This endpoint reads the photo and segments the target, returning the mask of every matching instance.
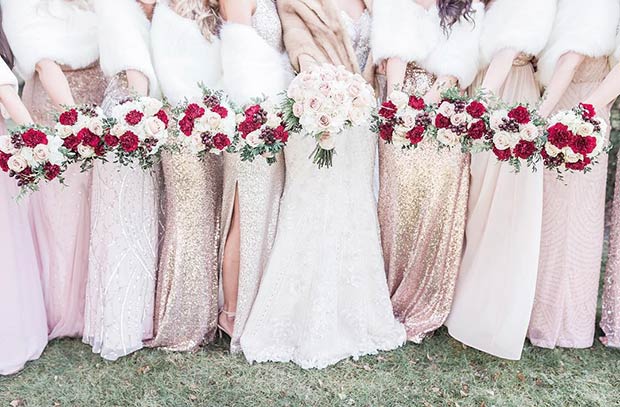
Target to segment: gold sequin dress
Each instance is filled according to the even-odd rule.
[[[218,300],[218,275],[219,216],[221,212],[222,174],[221,157],[210,155],[203,161],[189,153],[184,152],[177,154],[163,153],[162,161],[164,185],[164,196],[165,230],[161,246],[156,290],[154,324],[154,337],[147,345],[174,351],[191,351],[214,339],[217,326]],[[151,28],[154,66],[164,95],[174,104],[186,97],[200,96],[200,91],[196,84],[199,80],[208,86],[213,86],[217,79],[202,75],[209,70],[200,66],[202,57],[191,57],[195,53],[207,55],[212,45],[203,37],[194,21],[177,15],[165,2],[159,2],[154,13]],[[179,47],[171,47],[170,43],[177,43]]]
[[[240,352],[239,340],[258,290],[259,284],[270,253],[275,235],[285,172],[284,156],[280,153],[275,164],[269,165],[261,156],[252,162],[241,161],[239,154],[224,154],[224,180],[222,212],[222,238],[220,247],[221,261],[230,226],[235,196],[238,192],[240,224],[240,254],[238,296],[233,337],[231,341],[231,352]],[[252,26],[267,43],[279,52],[283,52],[282,31],[274,0],[257,0],[257,7],[252,19]],[[254,96],[259,97],[261,93]]]

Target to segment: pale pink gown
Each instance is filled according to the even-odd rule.
[[[0,257],[2,261],[0,272],[0,375],[12,374],[22,369],[27,361],[38,359],[47,344],[47,329],[46,316],[42,290],[32,237],[27,218],[28,198],[24,198],[18,204],[14,199],[18,192],[15,181],[4,173],[0,173]],[[5,134],[5,125],[0,118],[0,133]]]
[[[599,162],[590,173],[565,174],[563,181],[557,179],[555,172],[545,171],[543,203],[543,216],[541,246],[536,294],[527,337],[534,345],[549,348],[557,347],[586,348],[593,345],[603,239],[607,164],[607,154],[599,156]],[[607,57],[594,59],[588,58],[580,67],[571,84],[557,106],[557,110],[569,109],[581,102],[599,85],[609,71]],[[609,120],[609,112],[601,112],[605,120]]]

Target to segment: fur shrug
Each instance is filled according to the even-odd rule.
[[[440,25],[440,19],[436,8],[428,10],[412,0],[384,0],[375,2],[373,10],[372,46],[375,62],[388,58],[397,57],[408,62],[413,62],[437,76],[448,75],[458,78],[460,87],[465,88],[472,83],[480,67],[480,54],[479,50],[480,34],[484,16],[484,6],[480,3],[474,3],[473,22],[461,21],[453,26],[449,35],[445,34]]]
[[[557,6],[557,0],[495,0],[487,9],[481,33],[481,54],[484,65],[487,65],[498,51],[508,48],[530,55],[537,56],[543,49],[547,43],[552,28]]]
[[[197,83],[202,83],[206,86],[212,88],[218,88],[221,78],[220,40],[214,37],[211,43],[204,37],[196,23],[193,20],[180,16],[161,0],[156,7],[152,20],[151,31],[151,40],[154,65],[163,94],[173,103],[178,103],[186,97],[197,97],[202,93]]]
[[[40,0],[0,0],[3,16],[3,27],[10,45],[15,55],[17,71],[23,78],[28,79],[32,77],[37,63],[44,59],[49,59],[73,69],[78,69],[86,67],[94,63],[99,55],[97,35],[97,19],[93,11],[79,8],[64,1],[53,1],[44,6]]]
[[[113,76],[119,73],[130,69],[139,71],[149,79],[149,94],[153,96],[158,95],[158,85],[151,59],[150,42],[150,23],[141,7],[135,0],[95,0],[95,9],[97,14],[101,69],[108,76]]]
[[[270,45],[250,26],[231,23],[227,23],[222,28],[220,35],[221,41],[223,76],[223,88],[235,102],[243,105],[249,103],[252,98],[263,96],[275,97],[281,92],[285,90],[292,78],[292,68],[286,55],[281,53]]]
[[[614,52],[615,46],[616,31],[620,17],[620,5],[618,0],[591,0],[586,3],[573,0],[559,0],[557,13],[549,41],[540,56],[538,76],[543,85],[548,85],[553,75],[558,59],[564,54],[572,51],[592,58],[609,56]]]

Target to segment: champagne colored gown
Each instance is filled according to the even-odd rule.
[[[164,187],[163,203],[165,216],[164,237],[161,245],[155,298],[154,337],[147,345],[174,351],[194,351],[201,345],[214,339],[217,327],[218,297],[218,277],[219,216],[221,211],[222,178],[221,157],[208,155],[203,161],[188,152],[178,154],[164,154],[162,160]],[[195,21],[178,15],[173,9],[174,2],[160,1],[157,5],[152,19],[151,36],[154,67],[164,96],[173,104],[180,102],[186,97],[200,97],[199,81],[212,88],[219,80],[219,44],[217,40],[207,41],[199,29]]]
[[[2,266],[0,270],[0,339],[0,375],[7,375],[15,373],[22,369],[27,361],[38,359],[47,344],[47,324],[43,294],[32,234],[28,220],[29,197],[22,198],[19,202],[14,201],[18,191],[15,180],[0,172],[0,258],[2,258]],[[11,85],[17,90],[17,81],[4,61],[0,58],[0,86]],[[0,133],[5,134],[6,129],[4,120],[0,117]]]

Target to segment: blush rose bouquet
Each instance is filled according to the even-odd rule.
[[[203,92],[202,99],[191,101],[187,100],[177,105],[173,110],[174,134],[178,146],[197,155],[198,157],[203,158],[209,153],[220,154],[225,151],[234,152],[235,148],[234,144],[236,128],[236,116],[234,111],[223,92],[209,89],[201,85]]]
[[[257,156],[261,156],[265,158],[268,164],[274,164],[278,153],[282,151],[288,140],[289,134],[283,119],[283,114],[279,106],[269,99],[263,99],[247,107],[238,117],[237,129],[238,137],[242,145],[239,150],[242,161],[253,161]]]
[[[105,155],[107,150],[104,142],[105,124],[106,119],[104,114],[100,107],[93,105],[79,105],[75,106],[67,107],[58,115],[54,129],[55,133],[63,140],[64,153],[67,159],[68,163],[80,163],[82,171],[90,170],[95,160],[105,160]]]
[[[113,153],[116,162],[126,166],[137,162],[143,170],[149,169],[159,161],[162,149],[168,144],[168,135],[169,119],[166,107],[162,101],[149,97],[130,97],[112,108],[111,116],[106,122],[104,140],[106,147]]]
[[[596,115],[596,111],[592,105],[581,103],[572,109],[558,112],[550,118],[546,131],[546,139],[541,153],[546,168],[557,171],[559,177],[565,171],[578,172],[589,172],[597,162],[597,157],[606,150],[606,142],[607,126],[606,122]]]
[[[378,134],[380,138],[388,144],[392,144],[403,149],[408,149],[417,147],[419,143],[433,134],[433,132],[430,106],[426,105],[423,99],[413,95],[409,95],[401,91],[393,91],[388,97],[386,101],[381,105],[376,116],[371,130]]]
[[[291,83],[287,91],[283,104],[284,116],[288,131],[297,132],[302,132],[315,138],[316,142],[315,148],[311,155],[313,162],[320,168],[332,166],[336,143],[336,137],[345,129],[358,126],[370,126],[373,110],[377,107],[373,88],[358,74],[354,74],[348,71],[342,66],[336,66],[328,64],[318,64],[305,71],[301,72]]]
[[[492,135],[490,142],[491,149],[498,161],[508,163],[514,168],[515,172],[519,172],[523,164],[535,171],[537,169],[536,165],[540,159],[540,152],[544,144],[544,136],[541,129],[544,125],[544,121],[533,108],[523,104],[518,104],[507,108],[498,108],[491,113],[490,124]]]
[[[20,190],[20,196],[30,191],[37,191],[40,183],[59,179],[62,183],[62,173],[66,168],[67,161],[63,152],[63,140],[50,129],[36,125],[21,126],[11,131],[9,135],[0,136],[0,169],[15,179]]]

